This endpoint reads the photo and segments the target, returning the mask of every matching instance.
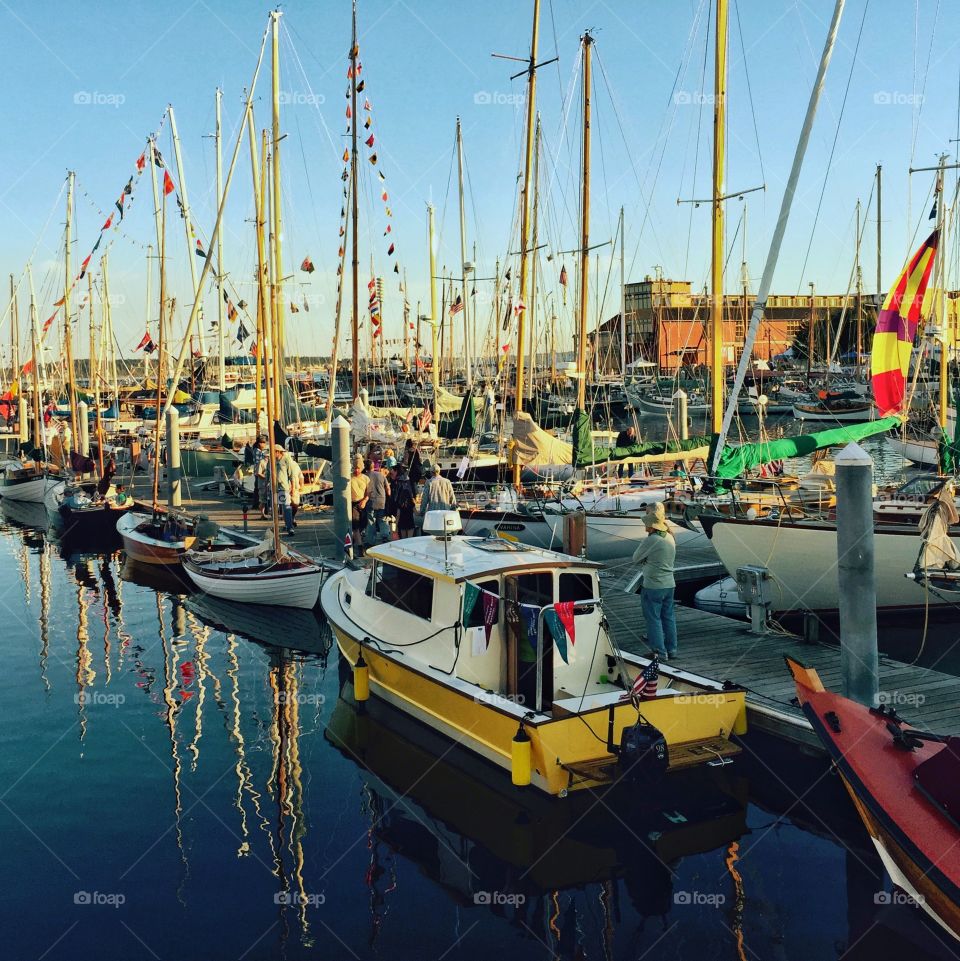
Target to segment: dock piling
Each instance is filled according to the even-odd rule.
[[[179,425],[179,413],[175,407],[171,405],[166,414],[167,481],[168,485],[168,507],[172,509],[181,507],[181,467]]]
[[[82,400],[77,403],[78,438],[76,438],[78,452],[89,459],[90,453],[88,409],[88,404]]]
[[[682,389],[678,389],[672,396],[672,403],[676,434],[677,438],[684,440],[688,440],[688,395]]]
[[[851,443],[835,458],[837,495],[837,535],[841,661],[844,695],[871,707],[878,705],[878,656],[875,565],[874,560],[873,477],[873,460],[857,443]]]
[[[350,473],[350,425],[342,415],[338,415],[332,425],[331,433],[333,469],[333,500],[335,537],[341,551],[345,553],[343,546],[351,528],[350,519],[351,504],[349,491]]]

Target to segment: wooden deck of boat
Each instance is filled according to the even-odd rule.
[[[758,635],[751,633],[747,623],[680,605],[676,610],[680,656],[671,665],[717,680],[729,680],[747,688],[748,720],[750,726],[817,750],[822,748],[799,708],[790,702],[796,693],[783,659],[784,654],[817,669],[826,687],[839,691],[842,684],[839,647],[807,642],[798,636],[774,634]],[[897,661],[880,654],[880,686],[881,695],[905,719],[918,728],[953,735],[960,735],[960,677]],[[643,654],[648,650],[643,640],[645,629],[640,595],[604,588],[604,609],[614,635],[622,649]]]

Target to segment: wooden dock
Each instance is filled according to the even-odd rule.
[[[679,605],[676,610],[679,656],[669,664],[716,680],[729,680],[747,688],[748,722],[750,726],[820,752],[823,748],[799,708],[791,702],[796,692],[782,657],[786,654],[817,670],[826,687],[839,691],[842,685],[839,647],[807,642],[795,635],[752,634],[747,623]],[[915,727],[943,734],[960,735],[960,677],[897,661],[880,654],[880,697]],[[646,653],[644,621],[640,595],[613,589],[604,591],[604,610],[617,643],[626,651]]]

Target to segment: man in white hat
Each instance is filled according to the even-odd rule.
[[[662,660],[677,656],[677,637],[674,606],[676,542],[667,524],[664,505],[659,502],[650,506],[644,518],[647,535],[633,555],[633,561],[643,567],[642,605],[647,631],[647,639],[650,646]]]
[[[363,539],[368,523],[368,510],[370,478],[364,471],[364,459],[360,456],[356,456],[354,463],[353,471],[349,484],[351,503],[351,522],[353,534],[353,545],[356,556],[362,556],[364,543]]]

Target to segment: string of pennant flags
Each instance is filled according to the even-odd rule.
[[[565,664],[569,663],[567,642],[574,646],[576,637],[575,622],[575,605],[572,600],[543,606],[516,602],[516,607],[523,639],[536,650],[540,613]],[[461,623],[467,624],[479,601],[482,607],[485,642],[488,649],[493,626],[498,616],[500,596],[465,580],[462,607]]]

